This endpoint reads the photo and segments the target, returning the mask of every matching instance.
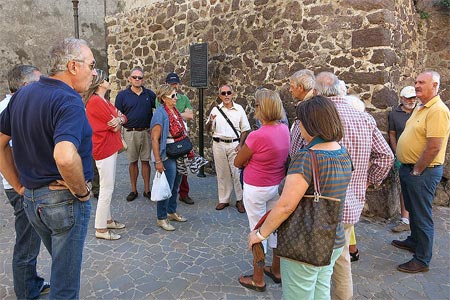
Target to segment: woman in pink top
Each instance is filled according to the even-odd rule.
[[[244,177],[243,199],[249,221],[250,230],[252,230],[264,214],[273,207],[278,199],[278,186],[285,176],[285,166],[290,145],[290,137],[288,127],[280,122],[283,110],[282,102],[277,92],[266,89],[259,89],[255,95],[255,116],[262,122],[262,127],[248,135],[244,146],[239,152],[234,162],[236,167],[241,168],[245,166]],[[239,282],[246,287],[258,291],[264,291],[266,286],[264,280],[264,273],[273,279],[275,283],[281,283],[280,266],[280,259],[274,252],[272,266],[265,266],[254,265],[254,274],[239,277]],[[268,240],[269,247],[276,248],[276,235],[272,234]],[[267,243],[263,242],[264,248],[267,249]]]
[[[114,240],[120,239],[120,235],[108,230],[111,229],[122,229],[126,226],[111,218],[111,202],[115,181],[117,155],[119,150],[123,148],[120,132],[120,128],[127,120],[125,116],[111,103],[105,97],[106,92],[111,88],[106,74],[103,70],[97,69],[97,75],[94,79],[89,89],[83,97],[86,107],[86,113],[93,132],[92,140],[93,144],[93,157],[99,172],[100,188],[95,220],[95,226],[96,230],[95,235],[97,239]]]

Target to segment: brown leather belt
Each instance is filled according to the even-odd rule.
[[[406,166],[410,168],[412,168],[416,165],[412,164],[404,164],[402,165]],[[435,165],[431,166],[426,167],[428,168],[433,168],[443,166],[441,165]]]
[[[217,137],[213,137],[213,141],[218,142],[231,143],[239,141],[241,139],[232,139],[228,140],[219,138]]]
[[[125,128],[126,131],[137,131],[139,132],[148,130],[150,128]]]

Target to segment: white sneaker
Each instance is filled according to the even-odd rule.
[[[122,237],[118,234],[112,232],[108,230],[105,232],[100,232],[96,231],[95,234],[96,238],[98,239],[113,240],[117,240],[121,238]]]
[[[125,224],[123,224],[115,220],[114,219],[112,223],[107,223],[107,229],[121,229],[125,228]]]
[[[174,231],[175,229],[168,221],[167,219],[159,220],[158,218],[157,223],[157,225],[167,231]]]
[[[168,220],[180,222],[185,222],[188,220],[177,213],[172,213],[174,214],[168,214]]]

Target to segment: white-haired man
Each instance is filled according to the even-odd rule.
[[[402,164],[399,171],[401,186],[406,208],[409,212],[411,233],[404,241],[396,240],[392,241],[393,246],[410,251],[415,254],[411,260],[398,266],[397,270],[408,273],[428,272],[431,259],[434,234],[434,226],[432,216],[432,204],[436,188],[442,177],[446,149],[450,132],[450,113],[448,108],[439,97],[438,93],[440,81],[440,75],[434,71],[427,71],[418,75],[415,82],[415,92],[421,103],[413,112],[406,124],[405,128],[398,141],[396,154]]]
[[[290,88],[289,89],[293,98],[297,100],[297,104],[301,101],[309,99],[314,96],[314,91],[315,77],[313,72],[307,69],[303,69],[296,72],[290,76],[289,81]],[[292,125],[290,130],[291,140],[291,146],[289,152],[290,156],[294,155],[297,151],[305,145],[305,142],[300,132],[299,121],[295,120]]]
[[[358,111],[348,104],[347,100],[340,96],[340,86],[339,79],[333,74],[329,72],[321,72],[316,77],[315,88],[317,93],[327,97],[334,102],[344,126],[344,138],[340,141],[349,152],[353,162],[354,170],[347,190],[342,219],[345,230],[345,244],[343,252],[336,262],[332,277],[333,286],[332,295],[332,299],[352,299],[353,295],[353,287],[351,271],[351,264],[349,250],[349,242],[352,225],[358,222],[365,202],[365,197],[366,189],[369,184],[379,185],[386,177],[393,163],[394,157],[387,143],[379,130],[373,117],[367,113]]]

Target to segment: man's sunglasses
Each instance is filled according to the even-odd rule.
[[[141,76],[132,76],[130,77],[136,80],[141,80],[144,78]]]
[[[223,95],[221,96],[232,95],[232,91],[224,91],[219,94]]]
[[[84,61],[84,60],[83,60],[76,59],[72,60],[80,63],[88,64],[88,68],[89,67],[91,71],[95,68],[96,62],[95,60],[91,63],[90,64]]]

